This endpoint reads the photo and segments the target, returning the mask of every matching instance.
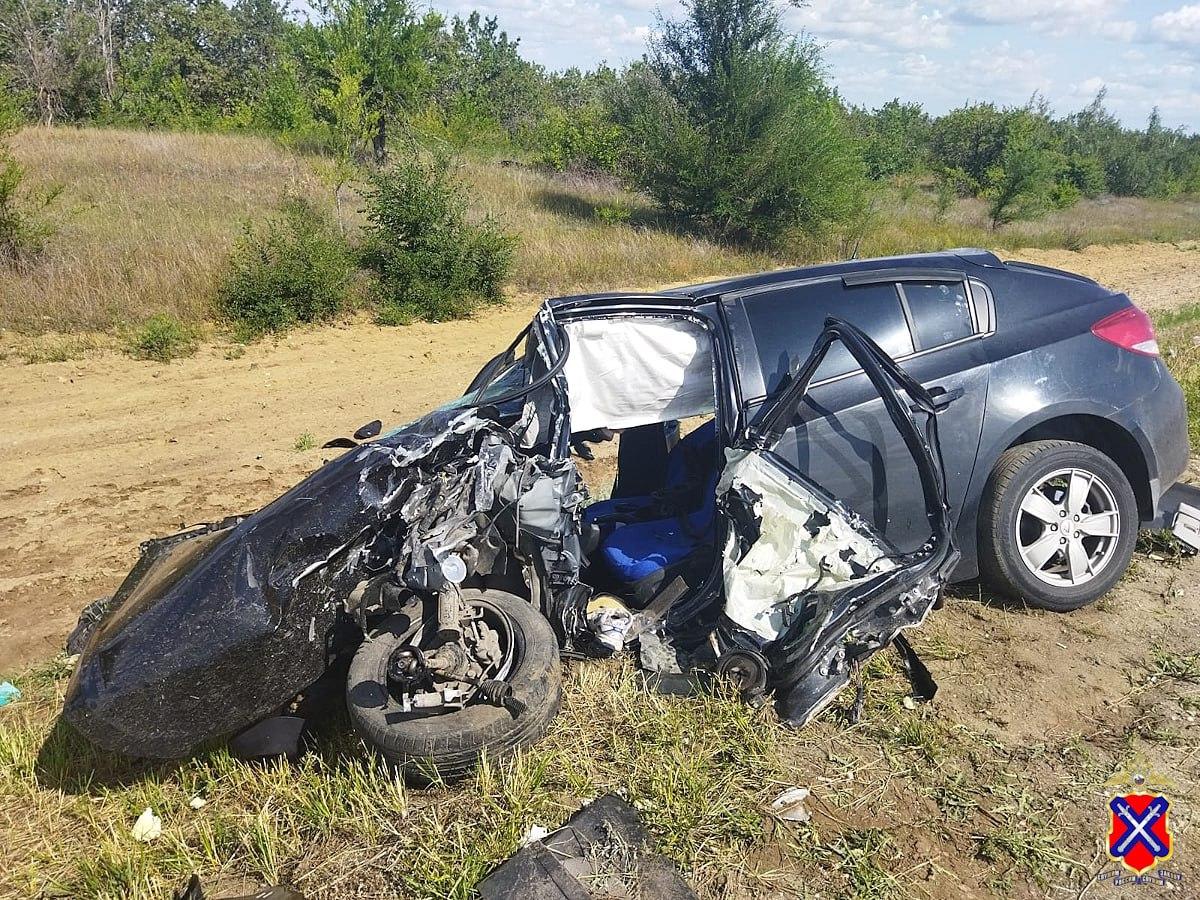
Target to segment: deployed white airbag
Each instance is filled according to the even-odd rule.
[[[602,427],[619,429],[713,413],[715,392],[711,338],[698,324],[681,319],[638,316],[578,320],[564,324],[571,345],[564,370],[567,380],[573,432]]]
[[[786,599],[807,591],[830,591],[894,568],[883,547],[865,531],[866,525],[854,526],[844,513],[820,500],[761,453],[728,449],[726,466],[717,488],[718,497],[742,486],[761,498],[752,507],[760,523],[760,535],[739,561],[740,545],[735,529],[731,529],[724,553],[725,611],[731,620],[770,641],[778,637],[791,610]],[[821,525],[812,524],[815,513]],[[857,576],[851,562],[859,564]]]

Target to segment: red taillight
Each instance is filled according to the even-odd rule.
[[[1159,347],[1152,324],[1147,314],[1136,306],[1130,306],[1106,317],[1095,323],[1091,329],[1092,333],[1099,338],[1131,352],[1146,356],[1155,357],[1159,355]]]

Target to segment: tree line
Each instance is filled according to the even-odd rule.
[[[642,58],[624,67],[552,72],[526,59],[496,19],[479,15],[447,18],[404,0],[319,0],[308,17],[297,20],[279,0],[0,0],[0,73],[8,104],[26,119],[46,124],[89,123],[172,129],[219,129],[268,133],[330,158],[350,176],[362,166],[385,166],[398,142],[499,154],[518,154],[554,168],[608,172],[653,197],[664,211],[738,239],[770,243],[797,231],[818,234],[861,218],[875,184],[890,180],[931,179],[943,212],[960,195],[986,198],[994,227],[1105,193],[1160,198],[1200,191],[1200,136],[1164,126],[1155,110],[1143,129],[1126,128],[1106,107],[1103,91],[1081,111],[1058,117],[1039,97],[1018,108],[977,102],[935,117],[916,103],[896,99],[875,110],[848,105],[824,73],[817,43],[787,31],[773,0],[691,0],[678,20],[659,19]]]

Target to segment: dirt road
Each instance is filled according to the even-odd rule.
[[[459,393],[482,361],[502,348],[529,318],[539,298],[521,297],[472,321],[389,329],[363,323],[312,330],[246,349],[210,345],[191,358],[165,365],[106,354],[61,363],[0,363],[0,670],[9,671],[56,652],[80,608],[90,599],[111,592],[135,559],[139,541],[190,524],[253,509],[282,492],[333,452],[302,448],[351,431],[375,417],[392,427]],[[1200,249],[1158,244],[1074,252],[1033,251],[1021,255],[1029,260],[1074,269],[1126,290],[1148,309],[1200,299]]]

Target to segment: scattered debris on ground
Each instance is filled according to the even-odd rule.
[[[648,850],[648,836],[635,809],[614,793],[596,799],[574,814],[562,828],[531,841],[484,879],[476,889],[483,900],[591,900],[596,897],[617,900],[696,900],[696,895],[669,860]]]

